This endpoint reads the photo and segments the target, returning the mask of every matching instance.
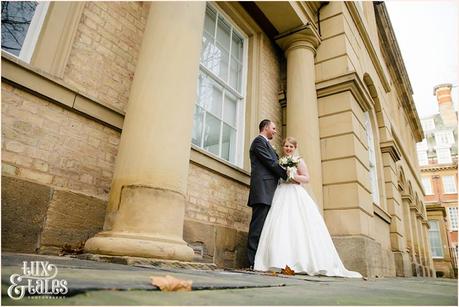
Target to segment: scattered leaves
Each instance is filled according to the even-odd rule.
[[[167,276],[152,276],[150,277],[152,285],[156,286],[162,291],[191,291],[192,284],[192,280],[186,280],[178,279],[169,275],[165,275]]]
[[[281,274],[288,275],[295,275],[294,269],[293,271],[287,264],[284,269],[281,270]]]

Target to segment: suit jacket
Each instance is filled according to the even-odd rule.
[[[259,135],[253,141],[250,148],[251,174],[249,199],[248,200],[248,206],[251,206],[255,204],[260,204],[271,205],[275,190],[277,186],[279,178],[287,179],[287,175],[286,170],[281,167],[278,163],[278,156],[270,144],[263,136]]]

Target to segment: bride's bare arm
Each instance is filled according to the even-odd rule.
[[[308,183],[310,179],[309,172],[307,167],[303,159],[301,159],[299,165],[298,163],[297,172],[293,179],[297,182],[300,183]]]

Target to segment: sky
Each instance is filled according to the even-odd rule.
[[[459,37],[458,28],[459,1],[442,0],[432,1],[418,1],[393,0],[385,2],[397,39],[410,80],[413,90],[413,96],[420,119],[432,114],[438,113],[438,106],[433,91],[434,86],[443,83],[453,83],[452,95],[456,110],[458,105],[458,59],[459,55],[458,46]]]

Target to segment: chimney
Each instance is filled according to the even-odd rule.
[[[434,95],[436,95],[439,108],[440,115],[445,126],[450,127],[457,127],[457,118],[456,113],[453,107],[452,99],[451,94],[452,84],[441,84],[434,87]]]

